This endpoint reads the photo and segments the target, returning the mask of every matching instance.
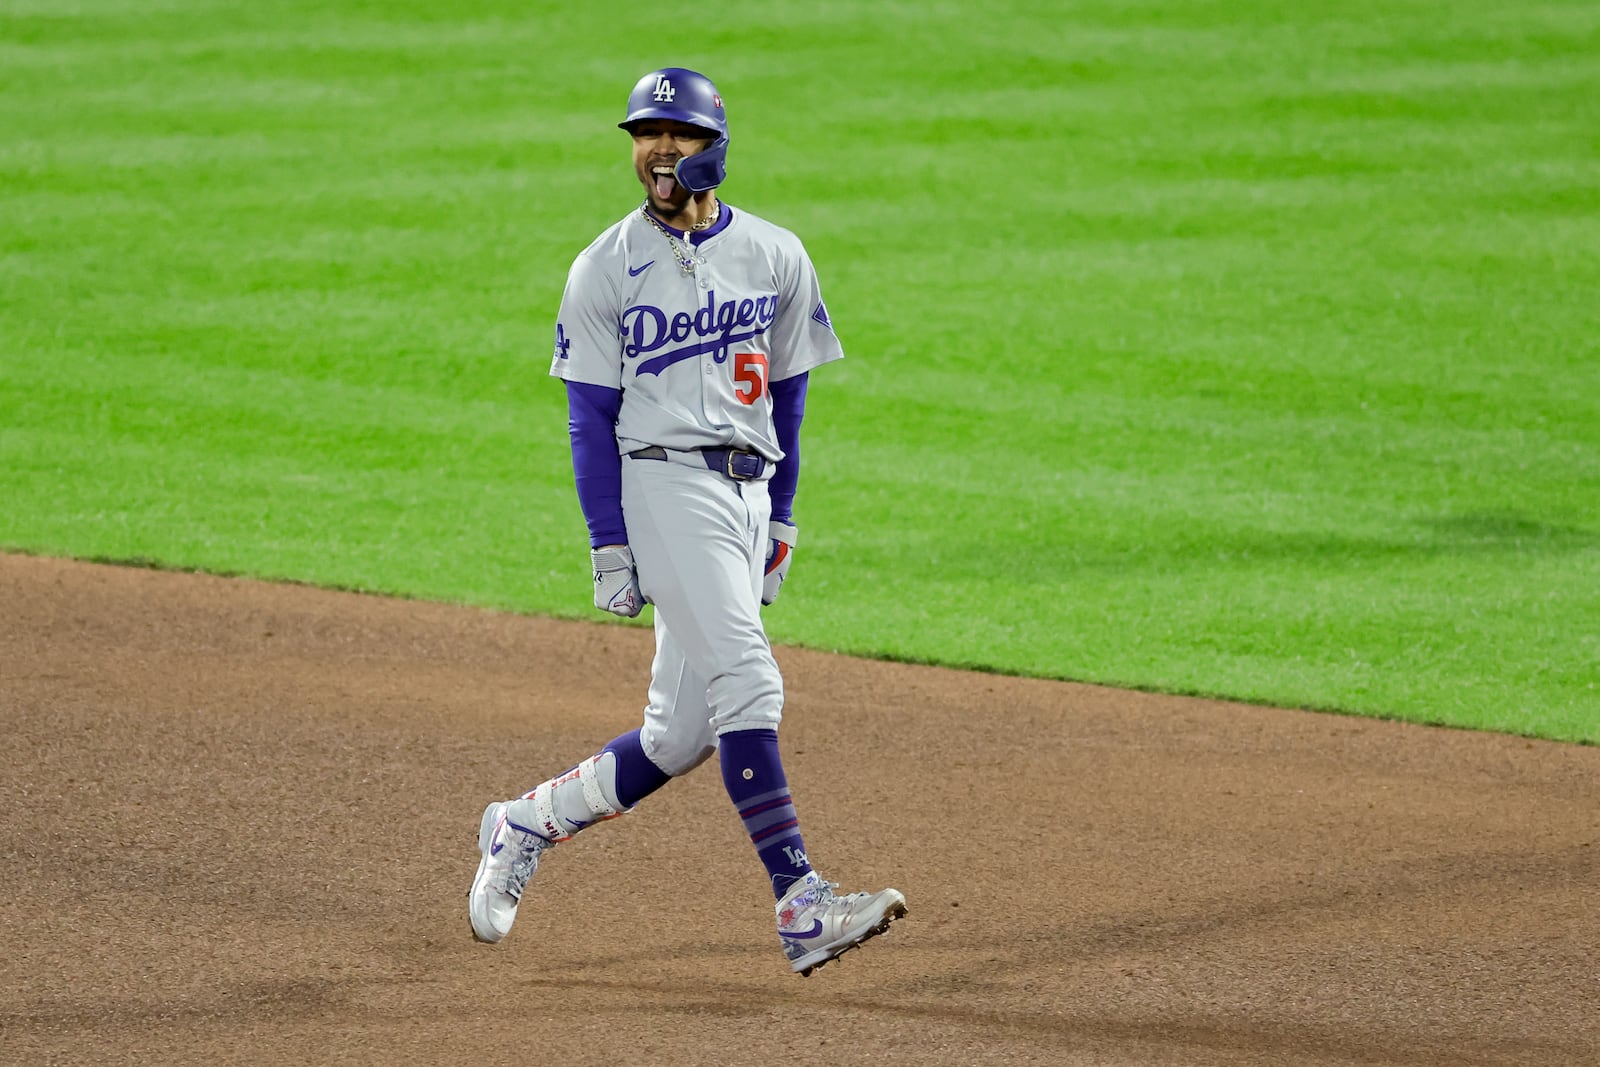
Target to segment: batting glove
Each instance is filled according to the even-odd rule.
[[[763,605],[770,605],[777,599],[793,558],[793,549],[797,542],[797,527],[777,520],[770,522],[769,533],[770,537],[763,584],[762,601]]]
[[[641,612],[643,602],[632,552],[626,544],[590,550],[594,579],[594,605],[598,609],[624,617],[635,617]]]

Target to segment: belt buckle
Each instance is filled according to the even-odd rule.
[[[764,458],[758,454],[729,449],[726,455],[725,472],[730,479],[743,481],[759,477],[764,468]]]

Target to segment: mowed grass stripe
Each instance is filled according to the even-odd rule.
[[[1600,740],[1594,589],[1600,577],[1600,388],[1595,361],[1600,14],[1592,5],[1074,4],[1013,3],[985,8],[774,4],[757,17],[730,10],[685,51],[606,6],[541,13],[506,5],[110,5],[6,6],[0,47],[0,342],[0,543],[32,550],[142,558],[570,615],[586,614],[582,523],[571,491],[560,390],[544,378],[555,306],[571,255],[635,201],[615,123],[622,93],[639,72],[669,61],[701,66],[722,80],[736,128],[727,199],[797,229],[816,258],[850,360],[816,376],[799,508],[806,539],[790,592],[768,618],[775,638],[848,651]]]

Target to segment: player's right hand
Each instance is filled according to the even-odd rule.
[[[594,580],[594,605],[598,609],[624,617],[635,617],[641,612],[643,603],[632,553],[628,545],[614,545],[591,549],[591,558]]]

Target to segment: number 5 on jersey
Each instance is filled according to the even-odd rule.
[[[733,353],[733,374],[736,395],[741,403],[748,405],[753,404],[766,393],[769,368],[767,357],[762,352]]]

